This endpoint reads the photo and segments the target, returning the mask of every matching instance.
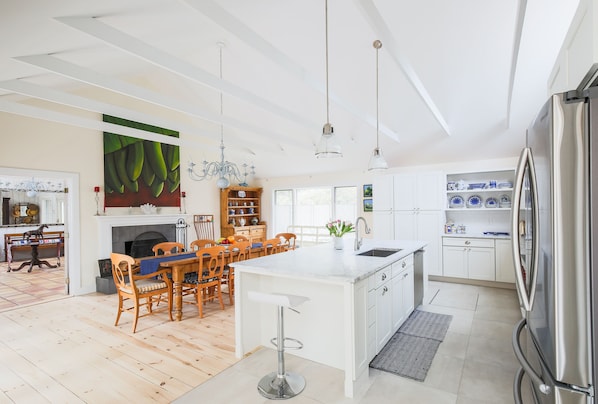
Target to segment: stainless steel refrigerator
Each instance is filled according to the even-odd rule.
[[[598,87],[592,87],[582,92],[576,91],[554,95],[546,103],[527,131],[526,147],[522,151],[518,166],[513,201],[512,228],[517,287],[522,316],[513,333],[513,347],[521,367],[514,378],[514,403],[520,403],[522,387],[531,388],[523,397],[536,403],[595,404],[596,368],[596,285],[598,273],[595,253],[598,249],[598,211],[597,207],[598,175]]]

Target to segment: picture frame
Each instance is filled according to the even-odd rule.
[[[112,276],[112,267],[111,260],[109,259],[99,259],[98,262],[100,274],[101,279],[102,278],[107,278]]]
[[[372,198],[373,196],[373,188],[372,184],[364,184],[363,187],[363,197],[366,198]]]
[[[367,199],[363,199],[363,211],[366,212],[372,212],[373,210],[373,199],[371,198],[365,198]]]

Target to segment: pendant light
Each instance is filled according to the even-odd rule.
[[[376,40],[373,42],[373,46],[376,50],[376,146],[371,155],[368,166],[368,171],[380,171],[388,169],[388,165],[385,159],[379,146],[379,77],[379,58],[378,56],[379,50],[382,46],[381,40]]]
[[[329,118],[329,103],[328,62],[328,1],[325,0],[325,45],[326,57],[325,61],[326,73],[326,118],[327,120],[323,127],[323,131],[315,153],[318,158],[342,157],[341,147],[337,139],[334,134],[334,131]]]

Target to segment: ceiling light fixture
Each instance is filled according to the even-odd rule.
[[[220,128],[221,140],[220,145],[221,155],[220,161],[215,161],[209,162],[204,159],[201,173],[196,173],[195,168],[196,164],[192,162],[189,163],[188,171],[191,179],[196,181],[200,181],[216,177],[218,178],[216,184],[218,188],[223,189],[229,187],[232,180],[243,181],[238,185],[247,186],[246,180],[247,176],[255,174],[255,167],[243,163],[244,171],[243,175],[237,165],[226,160],[224,156],[223,125],[222,121],[223,115],[223,94],[221,90],[220,95],[220,107],[221,121]],[[224,47],[224,42],[217,42],[220,49],[220,78],[222,81],[222,51]],[[247,170],[248,166],[250,169],[249,173]]]
[[[379,50],[382,46],[381,40],[376,40],[373,42],[373,46],[376,50],[376,146],[371,155],[368,166],[368,171],[380,171],[388,169],[388,165],[385,159],[379,146],[379,55],[378,57]]]
[[[326,57],[325,61],[326,71],[326,122],[323,127],[323,131],[315,153],[318,158],[342,157],[341,148],[337,138],[335,137],[333,128],[330,123],[329,114],[329,87],[328,72],[329,70],[328,63],[328,2],[327,0],[325,2],[325,43]]]

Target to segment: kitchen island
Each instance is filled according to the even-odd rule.
[[[236,354],[239,359],[261,346],[272,347],[269,340],[276,335],[276,307],[248,300],[248,292],[253,290],[271,293],[285,293],[306,296],[311,300],[297,308],[301,314],[285,311],[285,335],[303,342],[305,348],[286,352],[342,370],[345,375],[345,396],[352,397],[367,386],[369,363],[379,349],[390,337],[414,307],[421,303],[427,276],[423,272],[423,250],[426,242],[401,240],[391,241],[365,240],[359,251],[354,251],[352,238],[344,237],[344,250],[335,250],[332,244],[326,244],[304,248],[232,264],[235,268],[235,310]],[[399,251],[386,257],[374,257],[357,255],[374,248],[399,249]],[[412,279],[408,290],[400,289],[401,279]]]

